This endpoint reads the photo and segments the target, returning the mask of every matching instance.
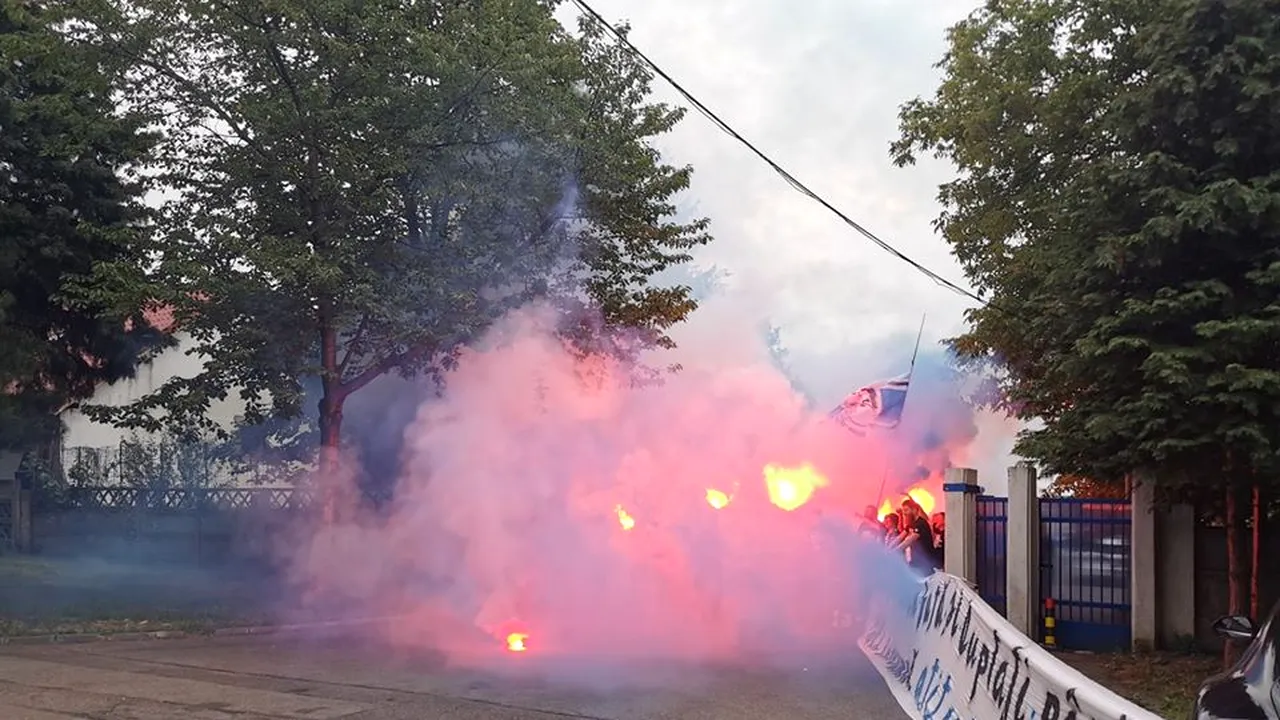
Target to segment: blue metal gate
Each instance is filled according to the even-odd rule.
[[[1056,642],[1062,649],[1100,651],[1128,649],[1130,643],[1131,503],[1125,500],[1063,498],[1039,500],[1041,531],[1040,558],[1041,599],[1053,598],[1056,608]]]
[[[1008,499],[1003,497],[979,496],[976,501],[977,507],[976,540],[977,568],[977,584],[980,597],[1002,615],[1006,614],[1007,520]]]

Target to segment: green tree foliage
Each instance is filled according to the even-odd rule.
[[[901,111],[902,137],[892,150],[900,165],[927,151],[953,161],[960,176],[940,188],[945,210],[937,223],[974,284],[990,296],[991,306],[970,313],[970,331],[953,341],[962,358],[997,360],[1002,403],[1011,413],[1044,421],[1044,429],[1023,434],[1017,450],[1055,472],[1113,482],[1136,470],[1154,473],[1161,489],[1178,494],[1275,473],[1280,434],[1280,146],[1280,4],[1269,0],[1163,0],[1149,4],[1101,0],[993,0],[951,30],[942,84],[934,98],[909,102]]]
[[[553,4],[536,0],[424,3],[405,0],[232,0],[212,4],[193,0],[100,1],[86,16],[86,35],[132,63],[130,103],[169,111],[155,165],[173,198],[162,214],[154,248],[157,268],[113,271],[115,299],[157,298],[177,308],[178,320],[208,359],[202,374],[174,380],[127,409],[96,408],[97,416],[129,427],[211,427],[205,413],[212,401],[240,389],[249,423],[299,414],[305,376],[321,377],[320,432],[323,447],[338,446],[344,400],[386,372],[435,374],[448,367],[454,351],[503,312],[536,298],[558,299],[575,338],[593,340],[599,325],[632,327],[646,343],[668,344],[665,330],[693,309],[688,287],[654,287],[649,277],[687,259],[689,249],[708,240],[704,221],[676,222],[671,198],[688,185],[690,169],[664,165],[649,142],[679,121],[681,111],[646,101],[651,75],[594,28],[572,37],[552,17]]]
[[[135,311],[109,315],[101,304],[70,302],[65,291],[87,281],[97,263],[138,261],[139,188],[126,173],[146,153],[150,139],[139,131],[140,116],[118,111],[111,96],[118,78],[113,68],[89,48],[70,45],[57,31],[57,4],[0,0],[0,349],[0,444],[15,448],[53,441],[62,430],[57,415],[64,406],[90,396],[98,384],[131,375],[140,353],[161,340]]]

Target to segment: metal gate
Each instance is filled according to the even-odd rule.
[[[1053,600],[1056,608],[1056,642],[1062,649],[1100,651],[1128,649],[1130,644],[1131,588],[1131,503],[1127,500],[1065,498],[1039,500],[1041,535],[1040,554],[1041,598]]]
[[[1008,499],[1004,497],[980,496],[976,499],[977,509],[976,538],[977,569],[977,584],[980,597],[1002,615],[1006,615],[1007,519]]]

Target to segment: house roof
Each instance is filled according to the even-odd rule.
[[[177,326],[174,309],[171,305],[155,303],[144,307],[142,314],[144,320],[155,330],[162,333],[169,334],[175,331]],[[126,319],[125,326],[126,331],[133,330],[132,319]]]

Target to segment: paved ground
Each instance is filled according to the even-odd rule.
[[[510,673],[497,674],[451,669],[430,653],[414,656],[361,647],[341,639],[269,637],[253,638],[210,638],[130,642],[112,641],[74,645],[0,646],[0,718],[7,720],[339,720],[502,720],[550,718],[698,720],[892,720],[903,716],[879,678],[859,655],[823,667],[754,670],[667,665],[612,671],[594,664],[575,673],[554,672],[522,655]]]

